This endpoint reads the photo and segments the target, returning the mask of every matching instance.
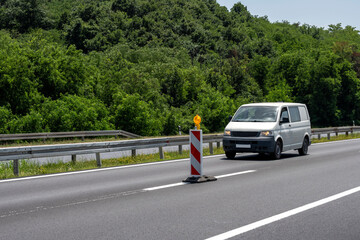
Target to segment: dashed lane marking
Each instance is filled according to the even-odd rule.
[[[292,216],[314,208],[331,202],[358,192],[360,192],[360,186],[355,188],[354,188],[335,195],[331,196],[309,204],[293,209],[271,217],[252,223],[224,233],[211,237],[205,240],[223,240],[231,238],[238,236],[247,232],[261,227]]]
[[[152,191],[162,189],[174,187],[188,184],[190,183],[181,182],[179,183],[170,184],[166,185],[163,185],[155,187],[148,188],[142,189],[145,191]],[[256,170],[249,170],[247,171],[239,172],[223,175],[215,176],[215,178],[219,179],[223,178],[228,177],[239,175],[256,172]]]

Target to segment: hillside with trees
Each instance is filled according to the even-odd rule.
[[[228,118],[242,103],[269,101],[285,101],[306,103],[309,109],[314,127],[360,124],[360,32],[350,26],[330,25],[328,29],[285,22],[270,23],[266,17],[253,16],[239,1],[230,11],[213,0],[0,0],[0,133],[16,133],[121,129],[145,136],[177,134],[179,124],[186,133],[193,125],[192,118],[198,113],[202,118],[202,127],[205,132],[218,132],[224,129]]]

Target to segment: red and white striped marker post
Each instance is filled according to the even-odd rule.
[[[190,156],[191,172],[191,176],[194,177],[202,177],[203,160],[202,137],[202,130],[190,130]]]
[[[194,121],[196,125],[196,130],[190,130],[190,135],[189,139],[190,145],[190,174],[191,176],[184,180],[184,182],[197,183],[218,180],[214,177],[210,176],[206,176],[202,174],[203,166],[203,146],[202,148],[203,141],[202,134],[202,130],[200,130],[200,124],[201,120],[200,116],[196,115],[194,118]]]

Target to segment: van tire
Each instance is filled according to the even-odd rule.
[[[281,158],[282,145],[281,141],[278,140],[275,145],[274,151],[275,152],[271,153],[271,157],[273,160],[277,160]]]
[[[303,156],[303,155],[307,155],[308,151],[309,142],[308,138],[305,137],[303,141],[303,143],[302,148],[298,149],[299,154]]]
[[[236,152],[235,152],[229,151],[231,152],[225,152],[226,157],[229,159],[234,159],[236,155]]]

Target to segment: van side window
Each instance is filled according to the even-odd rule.
[[[300,105],[299,109],[301,120],[302,121],[310,120],[309,119],[309,117],[305,107],[301,106]]]
[[[288,112],[286,107],[284,107],[283,109],[282,107],[280,119],[280,123],[288,123],[289,121],[289,117]]]
[[[290,115],[292,123],[293,122],[300,122],[301,120],[299,110],[297,106],[291,106],[293,107],[289,107]]]

